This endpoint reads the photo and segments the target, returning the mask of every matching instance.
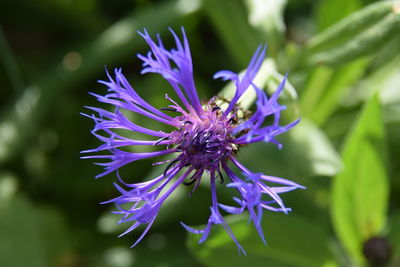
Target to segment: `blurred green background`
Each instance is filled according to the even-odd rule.
[[[165,1],[137,0],[1,0],[0,5],[0,267],[39,266],[71,267],[76,266],[241,266],[248,264],[260,266],[400,266],[400,2],[364,0],[169,0]],[[97,80],[106,78],[104,68],[120,67],[139,93],[157,107],[165,106],[164,93],[170,90],[165,82],[155,75],[139,75],[141,64],[135,54],[148,52],[148,48],[135,31],[146,28],[153,36],[159,32],[168,48],[174,44],[167,26],[178,31],[180,26],[185,27],[192,50],[196,84],[200,95],[204,100],[217,94],[230,95],[232,88],[212,79],[212,74],[221,69],[244,70],[258,44],[268,43],[268,57],[256,82],[272,93],[284,73],[289,72],[289,81],[281,101],[289,106],[284,115],[284,123],[301,116],[302,121],[295,129],[281,136],[284,147],[282,151],[270,144],[249,146],[241,151],[239,159],[254,171],[287,178],[304,185],[308,189],[289,193],[283,199],[294,210],[288,215],[264,212],[263,226],[268,245],[264,246],[246,217],[229,216],[235,233],[249,256],[239,256],[235,245],[218,226],[204,244],[197,245],[198,237],[187,234],[178,222],[183,220],[191,226],[207,222],[210,197],[208,186],[201,186],[190,199],[187,195],[187,188],[180,188],[171,200],[167,202],[147,237],[135,249],[128,248],[140,234],[140,230],[121,238],[115,238],[129,225],[117,225],[118,215],[109,214],[113,206],[98,204],[118,195],[111,183],[117,180],[113,174],[97,180],[92,178],[102,170],[88,161],[79,159],[81,150],[94,147],[100,144],[90,133],[93,123],[78,113],[86,111],[83,106],[100,106],[87,92],[106,92]],[[130,182],[148,179],[160,173],[162,169],[151,167],[151,160],[123,168],[123,176]],[[232,196],[223,186],[218,187],[220,198],[228,200]],[[151,122],[138,120],[139,124],[152,127]],[[255,100],[249,97],[242,105],[249,105]]]

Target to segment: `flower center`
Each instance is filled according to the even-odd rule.
[[[222,120],[215,120],[211,121],[210,118],[206,118],[203,122],[197,119],[187,120],[184,127],[181,128],[181,133],[180,144],[178,147],[182,152],[183,156],[186,160],[187,163],[198,169],[202,168],[205,169],[211,169],[218,168],[219,162],[228,156],[233,151],[235,146],[231,142],[231,126],[226,122]]]
[[[185,114],[178,117],[179,125],[178,129],[172,133],[172,138],[177,146],[177,150],[181,153],[180,159],[184,164],[188,166],[190,165],[197,169],[210,170],[214,170],[219,168],[219,163],[237,150],[239,148],[232,142],[233,138],[231,134],[233,129],[234,122],[223,116],[218,106],[212,106],[208,105],[204,107],[204,112],[201,119],[197,115]]]

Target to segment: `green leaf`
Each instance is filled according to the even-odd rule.
[[[71,255],[71,251],[73,239],[64,217],[60,210],[54,208],[49,206],[45,207],[39,206],[41,207],[35,207],[36,212],[38,215],[38,220],[37,227],[39,228],[41,237],[43,241],[44,247],[48,261],[53,264],[49,265],[56,265],[55,263],[63,262]]]
[[[364,241],[373,236],[379,235],[385,223],[388,197],[388,186],[387,175],[385,166],[386,152],[385,134],[382,120],[382,116],[378,96],[374,95],[366,104],[348,137],[344,145],[342,156],[344,167],[343,171],[334,180],[332,188],[332,217],[333,225],[338,237],[355,262],[362,262],[361,248]]]
[[[38,225],[38,216],[35,209],[32,207],[26,199],[20,196],[17,196],[2,202],[0,206],[0,217],[2,218],[0,221],[0,266],[16,267],[23,266],[27,266],[38,267],[47,266],[47,262],[44,245]]]
[[[187,243],[192,253],[198,258],[200,262],[207,266],[275,266],[279,267],[296,266],[335,266],[333,262],[333,257],[329,249],[329,236],[319,226],[312,221],[299,216],[269,213],[264,216],[262,223],[268,244],[267,247],[263,244],[253,225],[248,223],[248,217],[243,215],[230,216],[226,218],[234,233],[243,247],[247,251],[247,256],[239,255],[238,251],[234,243],[221,226],[215,229],[204,243],[198,245],[199,235],[189,234]]]
[[[71,240],[63,217],[57,210],[47,207],[45,208],[32,205],[27,198],[20,194],[16,194],[9,198],[3,199],[0,205],[0,237],[0,266],[14,267],[25,266],[39,267],[48,266],[55,266],[55,263],[59,263],[66,259],[62,259],[71,252]]]
[[[368,55],[378,50],[392,39],[396,37],[396,33],[400,30],[400,6],[399,2],[381,2],[367,7],[342,20],[311,40],[307,46],[308,52],[305,57],[305,65],[313,65],[317,64],[333,66],[338,66],[362,56]]]

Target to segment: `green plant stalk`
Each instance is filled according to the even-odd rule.
[[[300,96],[301,111],[303,116],[310,116],[313,112],[318,102],[324,93],[325,90],[328,86],[332,76],[334,72],[332,69],[325,66],[317,66],[310,75],[309,79],[304,90]]]

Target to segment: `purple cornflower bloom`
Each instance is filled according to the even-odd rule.
[[[171,104],[166,108],[157,109],[141,98],[123,75],[120,69],[115,69],[114,77],[107,73],[109,81],[99,81],[108,88],[108,94],[104,95],[92,94],[101,102],[115,106],[114,112],[94,107],[87,107],[96,114],[84,115],[94,120],[95,126],[92,132],[103,144],[94,149],[83,151],[83,153],[94,153],[106,151],[110,153],[90,155],[82,158],[108,159],[110,161],[96,164],[104,166],[105,171],[96,177],[100,177],[115,171],[122,185],[115,184],[121,196],[104,203],[115,203],[118,208],[117,213],[123,215],[120,221],[133,223],[121,236],[142,225],[148,225],[133,246],[140,242],[154,222],[163,203],[181,184],[194,186],[192,192],[197,188],[204,174],[208,173],[211,186],[211,199],[210,216],[204,229],[194,229],[181,222],[182,226],[190,232],[201,235],[200,243],[206,240],[213,225],[220,224],[237,245],[240,251],[245,252],[221,214],[221,211],[232,214],[238,214],[247,211],[264,244],[265,240],[261,226],[262,215],[264,210],[287,213],[291,210],[285,206],[279,194],[303,187],[291,181],[258,173],[251,172],[236,159],[236,155],[242,146],[262,141],[282,146],[274,137],[287,131],[297,124],[298,120],[284,126],[279,125],[280,113],[285,107],[279,104],[277,100],[285,85],[286,75],[271,98],[261,89],[256,86],[253,81],[261,66],[266,52],[266,46],[259,46],[245,72],[242,76],[226,70],[215,73],[214,77],[232,81],[236,87],[235,95],[230,102],[215,97],[207,102],[200,102],[194,83],[192,61],[188,41],[182,27],[183,42],[171,29],[177,48],[170,50],[165,49],[159,35],[155,43],[145,29],[141,34],[151,49],[147,55],[137,55],[143,62],[142,74],[149,73],[157,73],[162,75],[174,89],[182,104],[179,104],[166,95],[165,97]],[[166,164],[164,172],[152,180],[144,182],[131,184],[123,182],[118,173],[118,168],[135,161],[169,154],[172,159],[154,164]],[[169,133],[145,128],[130,121],[121,110],[134,112],[146,116],[151,119],[171,126],[175,129]],[[219,203],[217,199],[217,180],[224,183],[223,171],[229,179],[227,186],[236,189],[240,196],[233,199],[238,206],[230,206]],[[246,90],[255,90],[257,95],[256,110],[253,114],[238,107],[238,101]],[[161,150],[145,153],[134,153],[120,149],[136,145],[159,146]],[[137,140],[122,135],[117,129],[122,129],[151,136],[154,140]],[[243,178],[233,172],[227,163],[231,161],[233,166],[242,173]],[[167,115],[166,111],[173,112],[176,116]],[[267,117],[272,117],[271,123],[267,124]]]

